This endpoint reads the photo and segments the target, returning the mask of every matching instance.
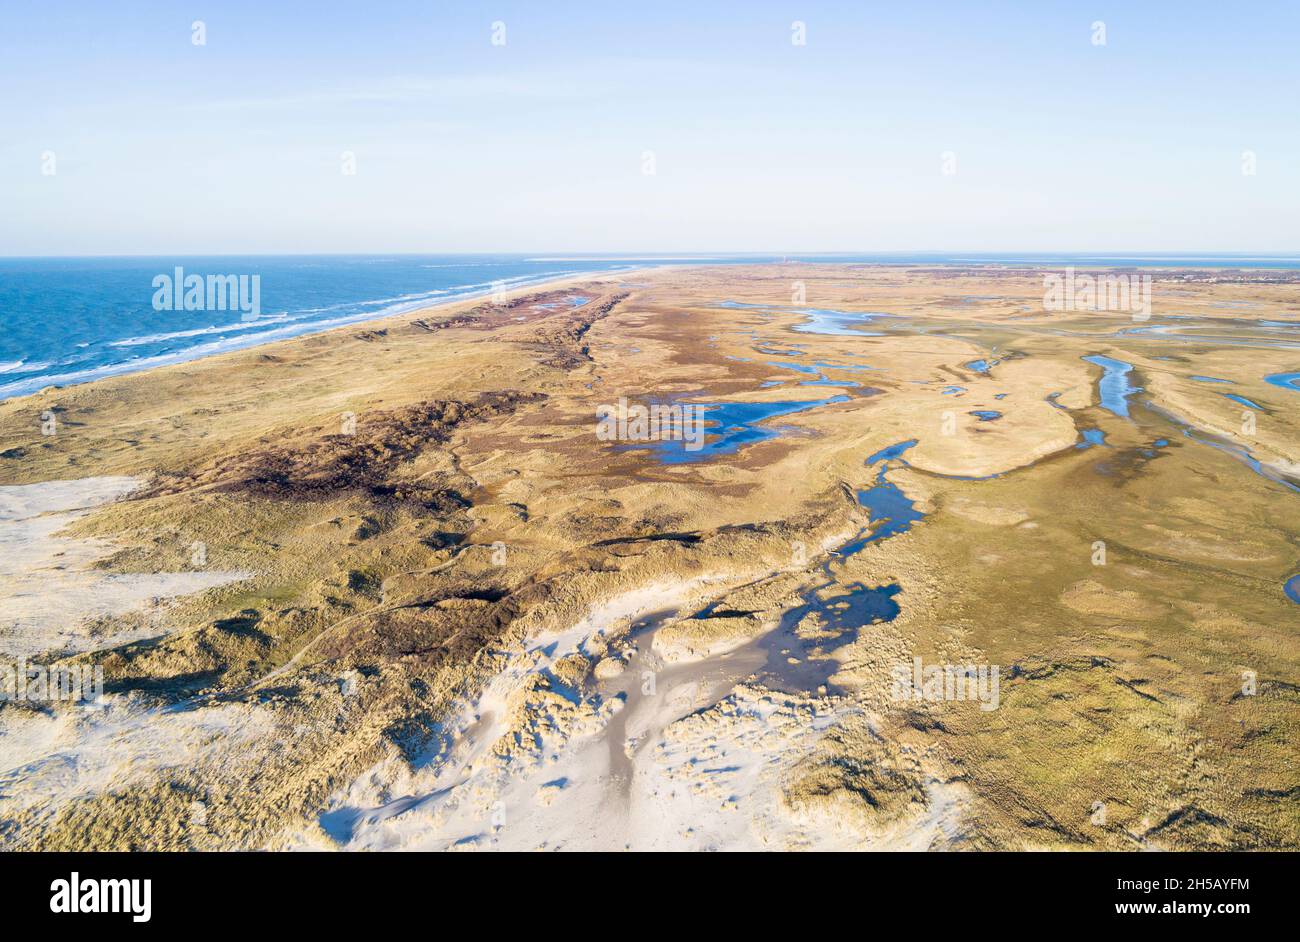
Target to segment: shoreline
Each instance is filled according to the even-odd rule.
[[[482,300],[495,292],[488,288],[433,302],[413,302],[411,307],[396,305],[381,311],[361,313],[327,321],[307,322],[221,342],[221,349],[210,349],[217,341],[147,358],[96,367],[77,373],[40,377],[0,385],[0,404],[9,403],[53,389],[64,389],[91,384],[100,380],[141,373],[172,366],[217,358],[226,354],[242,352],[303,337],[323,334],[364,324],[379,323],[390,318],[409,316]],[[594,270],[565,274],[512,286],[502,294],[506,299],[537,290],[552,290],[575,281],[582,281],[603,275],[627,276],[645,272],[680,267],[672,265],[656,265],[614,270]]]
[[[407,316],[491,297],[494,291],[491,286],[431,302],[424,300],[322,321],[291,324],[241,337],[211,341],[185,349],[59,374],[33,377],[0,384],[0,404],[53,389],[65,389],[98,381],[216,357],[366,323],[379,323],[391,317]],[[938,258],[931,260],[920,256],[890,260],[865,256],[858,260],[830,261],[828,257],[788,258],[778,262],[737,258],[721,264],[822,266],[829,265],[876,268],[938,268],[1004,275],[1019,272],[1048,272],[1066,266],[1082,272],[1131,271],[1167,274],[1183,271],[1200,272],[1282,273],[1298,271],[1300,265],[1265,265],[1233,266],[1225,258],[1210,256],[1169,257],[1141,256],[1126,264],[1123,258],[1106,256],[1047,259]],[[718,266],[721,256],[696,259],[664,257],[663,263],[634,266],[623,269],[596,269],[540,278],[510,287],[503,295],[509,298],[526,291],[547,290],[578,280],[614,275],[623,277],[654,271]],[[598,261],[595,257],[540,257],[539,261],[570,262]],[[1241,261],[1296,261],[1287,256],[1266,257],[1244,257]],[[242,328],[232,324],[231,333]]]
[[[1296,459],[1295,391],[1264,379],[1293,370],[1294,350],[1215,344],[1292,312],[1295,284],[1236,286],[1208,279],[1156,298],[1155,313],[1224,316],[1203,338],[1115,331],[1132,320],[1121,312],[1021,315],[1043,296],[1037,274],[812,266],[685,267],[557,278],[500,306],[469,300],[0,405],[9,515],[27,518],[34,494],[80,492],[131,476],[154,486],[68,522],[44,515],[9,526],[23,633],[9,647],[76,652],[56,663],[103,668],[106,710],[2,711],[23,768],[7,776],[5,849],[142,846],[155,849],[640,847],[1120,848],[1140,839],[1160,848],[1300,846],[1296,825],[1279,800],[1298,715],[1277,697],[1237,700],[1229,725],[1215,719],[1244,661],[1267,682],[1297,672],[1286,641],[1300,504],[1229,453],[1187,441],[1159,413],[1135,407],[1127,417],[1098,405],[1095,354],[1130,363],[1147,396],[1208,428],[1229,429],[1237,414],[1223,388],[1262,405],[1251,451]],[[599,444],[590,421],[598,400],[668,393],[716,403],[799,400],[840,379],[850,399],[782,420],[781,432],[691,466]],[[973,704],[898,698],[890,667],[917,660],[1005,669],[996,715]],[[1230,799],[1205,801],[1170,759],[1190,737],[1202,743]],[[863,315],[815,332],[789,290],[801,278],[816,309]],[[1187,831],[1150,824],[1192,800],[1221,822]],[[1123,732],[1108,763],[1078,744],[1100,721]],[[1092,794],[1113,795],[1114,831],[1080,824]],[[899,315],[886,332],[846,330],[880,309]],[[1048,832],[1016,816],[1028,804],[1071,828]],[[1204,706],[1171,727],[1170,702]],[[697,597],[666,591],[721,577]],[[897,489],[897,506],[866,496],[880,486]],[[93,620],[74,632],[66,626],[93,602]],[[37,428],[43,409],[58,418],[57,435]],[[202,828],[192,824],[196,800],[212,813]]]

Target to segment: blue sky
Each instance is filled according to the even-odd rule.
[[[10,4],[0,31],[0,255],[289,252],[1089,251],[1093,250],[1295,252],[1300,249],[1300,3],[1154,2],[714,3],[414,3],[89,2]],[[806,23],[807,45],[791,44],[793,21]],[[194,20],[206,24],[206,45],[191,43]],[[495,21],[505,22],[505,46],[490,42]],[[1094,21],[1105,22],[1106,45],[1093,45]],[[1255,153],[1256,174],[1241,173],[1245,151]],[[341,173],[344,152],[355,154],[356,174]]]

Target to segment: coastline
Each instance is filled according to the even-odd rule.
[[[0,725],[24,763],[5,780],[6,848],[239,848],[775,847],[1066,848],[1296,846],[1295,826],[1268,794],[1283,791],[1296,711],[1272,698],[1264,716],[1233,706],[1253,735],[1244,748],[1214,711],[1171,712],[1168,703],[1220,704],[1236,676],[1239,642],[1263,679],[1296,673],[1286,640],[1297,521],[1294,497],[1229,453],[1194,442],[1141,401],[1125,417],[1098,404],[1097,354],[1132,363],[1137,383],[1188,421],[1219,429],[1236,414],[1226,388],[1262,405],[1253,453],[1295,455],[1294,389],[1264,380],[1294,367],[1292,347],[1240,348],[1213,341],[1292,314],[1291,286],[1200,283],[1155,299],[1156,318],[1197,310],[1215,329],[1196,341],[1128,329],[1130,315],[1039,311],[1041,277],[968,270],[943,279],[893,268],[757,265],[564,277],[495,307],[471,300],[416,311],[2,403],[4,484],[65,480],[70,512],[111,475],[143,482],[131,495],[66,521],[26,513],[39,489],[12,487],[17,569],[8,578],[34,615],[96,603],[77,635],[28,628],[11,650],[104,671],[106,709],[79,723],[77,710],[3,711]],[[737,450],[677,464],[653,450],[602,446],[591,427],[598,403],[662,394],[719,404],[819,401]],[[916,662],[1002,665],[1001,707],[896,699],[890,667]],[[1238,800],[1191,793],[1173,756],[1194,736]],[[1077,818],[1092,794],[1115,795],[1115,831],[1091,831]],[[1191,800],[1224,823],[1191,831],[1154,825]],[[1070,750],[1098,722],[1114,723],[1113,761]],[[807,279],[809,303],[842,319],[819,322],[789,300],[792,278]],[[1017,816],[1030,804],[1069,826],[1046,832]],[[492,827],[495,802],[508,806],[509,827]],[[1110,546],[1111,565],[1095,564],[1096,540]],[[211,813],[201,828],[191,822],[195,801]],[[896,316],[859,331],[881,309]]]
[[[1208,273],[1237,272],[1247,278],[1300,270],[1300,258],[1289,256],[1245,256],[1236,259],[1222,256],[1068,255],[1033,257],[942,254],[888,255],[859,254],[825,255],[810,253],[776,260],[774,256],[632,256],[608,258],[593,256],[542,256],[528,260],[564,263],[636,261],[653,262],[619,269],[595,269],[542,276],[511,285],[502,293],[507,297],[534,290],[544,290],[576,280],[606,276],[631,276],[640,273],[688,267],[771,265],[817,266],[838,265],[869,269],[938,269],[997,277],[1022,272],[1043,273],[1069,268],[1084,273],[1137,271],[1159,276],[1181,271]],[[68,363],[68,371],[5,381],[9,371],[40,355],[23,353],[15,364],[0,364],[0,403],[32,395],[51,387],[66,388],[275,344],[301,336],[323,334],[334,330],[481,300],[499,290],[487,282],[434,301],[427,299],[393,304],[377,310],[356,312],[324,320],[295,322],[303,312],[287,311],[264,315],[263,325],[283,319],[290,323],[238,337],[220,337],[221,333],[243,331],[258,323],[216,326],[183,332],[189,335],[215,334],[220,338],[187,348],[79,369]],[[132,337],[107,342],[112,347],[131,347],[149,338]],[[376,304],[389,299],[361,299],[344,304]]]
[[[95,367],[82,371],[52,376],[42,376],[10,383],[0,383],[0,404],[34,395],[51,388],[62,389],[94,383],[100,380],[146,372],[276,344],[305,336],[314,336],[363,324],[380,323],[390,318],[405,317],[479,301],[494,294],[494,288],[488,287],[430,303],[426,301],[413,302],[411,306],[396,305],[377,311],[360,313],[326,321],[306,322],[230,340],[217,341],[143,359]],[[665,265],[636,267],[614,271],[594,270],[547,277],[513,286],[501,294],[508,299],[537,290],[552,290],[577,280],[585,280],[602,275],[632,275],[649,270],[677,267]]]

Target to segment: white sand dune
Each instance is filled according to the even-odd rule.
[[[243,572],[191,572],[148,575],[116,575],[87,568],[113,549],[109,542],[60,536],[69,523],[135,489],[141,482],[129,477],[103,477],[0,488],[0,657],[8,659],[93,650],[129,641],[139,632],[95,633],[94,619],[129,612],[164,598],[184,595],[247,577]],[[270,717],[235,706],[158,709],[136,696],[105,695],[93,703],[63,704],[47,712],[7,710],[0,713],[0,814],[11,816],[35,807],[48,816],[71,801],[152,778],[167,768],[191,765],[213,750],[271,733]],[[161,619],[152,619],[145,633],[154,634],[167,630]]]
[[[620,629],[649,613],[682,609],[696,585],[655,586],[616,597],[562,634],[532,641],[447,728],[443,745],[428,762],[412,765],[393,755],[359,777],[319,820],[324,833],[298,833],[285,843],[300,848],[339,847],[352,850],[669,850],[844,849],[893,846],[925,848],[952,828],[957,802],[931,789],[929,814],[873,841],[827,816],[797,815],[783,799],[783,784],[792,767],[812,750],[826,730],[857,709],[849,701],[781,694],[744,682],[767,656],[756,646],[684,662],[665,663],[654,650],[650,633],[624,640]],[[625,665],[594,688],[572,689],[558,682],[551,670],[561,658],[574,653],[603,653],[608,638],[616,639],[609,653]]]
[[[97,704],[78,704],[49,714],[6,710],[0,722],[0,816],[11,817],[24,810],[38,808],[42,814],[53,814],[69,802],[133,784],[152,781],[169,768],[192,767],[219,749],[230,755],[241,745],[275,733],[272,715],[235,704],[160,709],[132,696],[104,695]]]
[[[139,480],[128,477],[100,477],[0,487],[0,657],[15,658],[75,653],[115,646],[139,638],[167,632],[160,613],[146,628],[127,632],[99,633],[95,620],[153,606],[162,599],[186,595],[246,578],[247,572],[200,571],[152,574],[113,574],[90,568],[113,549],[109,542],[95,539],[72,539],[60,532],[95,508],[123,497],[139,486]]]

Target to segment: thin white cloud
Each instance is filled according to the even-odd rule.
[[[263,109],[267,110],[377,103],[408,103],[426,100],[446,100],[575,98],[587,94],[583,84],[575,81],[559,80],[552,76],[471,75],[467,74],[422,78],[383,79],[369,85],[316,92],[291,93],[272,96],[216,100],[208,103],[207,108],[223,110]]]

